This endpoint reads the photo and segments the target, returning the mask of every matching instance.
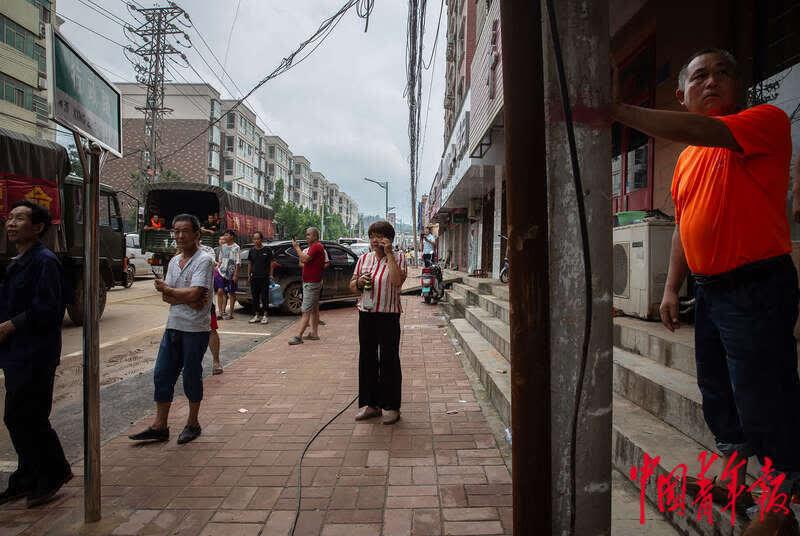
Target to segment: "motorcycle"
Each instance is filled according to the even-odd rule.
[[[501,283],[508,283],[509,275],[509,260],[507,252],[507,247],[506,249],[506,254],[504,257],[503,264],[500,271],[499,276]],[[500,234],[498,236],[508,241],[508,237],[504,235]]]
[[[438,303],[444,296],[445,291],[442,271],[438,264],[432,264],[431,266],[422,268],[421,281],[421,294],[426,304],[434,303]]]

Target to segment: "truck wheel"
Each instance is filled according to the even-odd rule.
[[[83,313],[83,290],[84,286],[83,282],[83,278],[81,275],[75,289],[73,299],[73,303],[67,305],[67,313],[74,324],[78,326],[82,326],[84,322]],[[106,303],[107,293],[107,289],[101,276],[99,283],[98,302],[98,320],[102,317]]]
[[[133,265],[129,265],[126,273],[126,277],[124,285],[124,288],[132,288],[135,278],[135,268]]]
[[[302,313],[302,285],[298,281],[287,286],[284,292],[284,302],[281,307],[283,311],[291,314],[298,315]]]

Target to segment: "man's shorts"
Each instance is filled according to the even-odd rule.
[[[226,294],[235,294],[238,289],[236,281],[232,279],[228,279],[224,278],[220,275],[215,274],[214,279],[214,287],[215,291],[222,290]]]
[[[219,272],[218,270],[214,270],[214,292],[225,289],[224,288],[224,284],[225,280]]]
[[[302,312],[309,312],[319,303],[321,294],[322,284],[321,282],[313,283],[309,283],[303,282],[303,299],[301,309]]]

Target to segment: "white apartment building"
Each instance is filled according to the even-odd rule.
[[[232,109],[237,101],[233,100],[223,100],[221,104],[224,117],[220,123],[224,139],[223,148],[223,156],[224,160],[223,173],[224,184],[225,188],[243,197],[265,204],[269,201],[266,191],[266,159],[264,155],[264,131],[257,126],[255,113],[244,104]]]
[[[322,215],[323,213],[323,207],[326,201],[326,197],[325,196],[328,182],[324,175],[320,172],[312,171],[310,175],[311,181],[310,199],[311,201],[311,210],[316,213]]]
[[[56,9],[55,0],[5,0],[0,3],[0,127],[28,135],[54,141],[55,135],[48,120],[47,77],[45,37],[45,24],[51,22],[51,18]]]
[[[288,192],[288,188],[292,173],[292,162],[293,156],[290,150],[287,142],[278,136],[266,136],[264,139],[266,163],[266,194],[272,199],[275,193],[275,185],[278,180],[282,180],[284,185],[283,195],[285,200],[289,199]]]
[[[293,156],[293,166],[292,179],[290,182],[290,187],[286,190],[289,194],[288,199],[295,204],[305,208],[311,209],[312,206],[310,197],[311,189],[311,163],[305,156],[299,155]]]

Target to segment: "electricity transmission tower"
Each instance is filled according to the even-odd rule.
[[[133,6],[129,7],[140,14],[145,20],[137,27],[129,28],[130,31],[141,39],[141,44],[131,51],[139,57],[133,64],[136,71],[136,80],[147,87],[145,105],[137,107],[144,115],[146,150],[143,154],[142,169],[146,176],[150,177],[159,174],[160,166],[157,155],[160,123],[165,114],[171,113],[172,109],[164,107],[164,78],[166,58],[171,55],[186,57],[167,40],[171,35],[185,35],[184,31],[174,24],[177,18],[185,15],[184,10],[170,1],[170,6],[146,8]]]

